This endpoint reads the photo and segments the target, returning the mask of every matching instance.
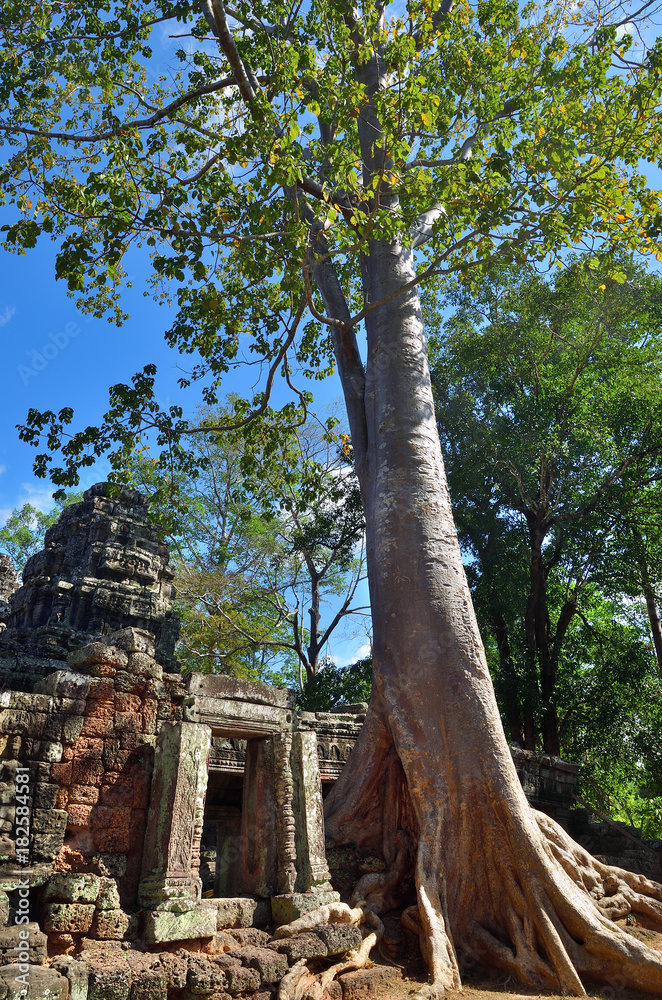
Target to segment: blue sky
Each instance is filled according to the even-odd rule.
[[[14,508],[28,502],[46,511],[52,507],[52,485],[33,476],[32,465],[37,450],[20,441],[15,425],[25,419],[29,407],[56,409],[66,405],[75,408],[74,427],[79,428],[98,421],[107,407],[109,385],[126,381],[149,361],[158,365],[157,391],[162,405],[181,401],[187,411],[193,410],[200,397],[194,388],[182,395],[176,381],[191,359],[182,359],[164,343],[163,334],[170,324],[174,313],[145,294],[147,273],[136,258],[131,276],[134,287],[123,295],[122,305],[131,318],[121,327],[82,315],[67,294],[66,284],[54,278],[56,246],[46,241],[22,256],[0,251],[0,347],[4,361],[0,407],[0,525]],[[347,640],[335,639],[329,651],[339,663],[351,662],[368,651],[365,636]],[[340,396],[340,385],[335,377],[313,385],[317,410],[321,413]],[[103,462],[85,473],[82,489],[104,478],[107,470]],[[226,388],[249,391],[248,375],[229,375]],[[356,603],[367,604],[367,588],[364,584]],[[9,220],[6,213],[0,212],[0,225]]]

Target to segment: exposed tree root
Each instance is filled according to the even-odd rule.
[[[346,804],[342,777],[328,797],[328,829],[336,843],[360,842],[381,853],[389,868],[384,872],[363,877],[354,890],[353,903],[364,896],[371,910],[380,913],[402,904],[408,885],[415,884],[417,905],[404,910],[402,924],[417,934],[433,982],[420,993],[430,999],[460,985],[462,968],[477,962],[501,968],[525,986],[550,988],[578,996],[585,995],[584,980],[612,983],[662,995],[662,957],[613,922],[632,913],[649,926],[662,929],[662,887],[645,877],[601,864],[577,844],[553,820],[528,805],[508,759],[506,765],[472,774],[469,781],[446,760],[447,789],[419,763],[413,739],[401,755],[388,748],[389,727],[383,718],[371,725],[380,743],[374,759],[361,747],[369,773],[352,768],[346,780],[351,790],[351,816]],[[382,714],[379,701],[370,708]]]
[[[289,924],[278,927],[275,938],[285,938],[311,931],[326,924],[335,923],[349,923],[355,926],[363,926],[364,938],[359,948],[348,951],[336,962],[322,971],[314,971],[305,958],[298,961],[281,981],[278,993],[278,1000],[321,1000],[326,987],[342,972],[364,968],[368,963],[371,950],[381,939],[384,929],[382,922],[372,910],[362,901],[352,909],[343,903],[328,904],[307,913]]]

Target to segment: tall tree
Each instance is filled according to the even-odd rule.
[[[279,371],[291,383],[294,361],[309,371],[335,363],[342,383],[364,508],[373,627],[374,683],[370,709],[351,762],[327,800],[327,830],[333,838],[368,845],[384,854],[388,871],[357,888],[377,910],[400,898],[403,881],[415,879],[421,940],[431,973],[430,995],[460,983],[459,951],[491,961],[528,982],[544,982],[581,995],[581,976],[621,980],[656,992],[662,988],[661,957],[609,921],[608,914],[632,909],[662,916],[662,888],[599,865],[525,801],[504,736],[457,543],[436,427],[418,288],[432,273],[477,268],[492,258],[545,258],[569,241],[623,242],[658,250],[658,203],[635,166],[644,157],[657,159],[660,133],[658,47],[635,55],[617,28],[635,12],[597,8],[584,42],[571,40],[577,12],[491,0],[476,5],[411,1],[403,8],[369,0],[355,9],[335,0],[314,0],[304,6],[243,0],[230,10],[222,2],[92,0],[85,8],[10,3],[2,9],[1,132],[10,147],[2,187],[22,214],[6,231],[10,246],[31,247],[42,229],[62,241],[57,268],[88,309],[111,306],[125,249],[139,240],[153,247],[157,277],[175,282],[179,311],[168,338],[183,351],[198,353],[193,376],[206,377],[206,402],[215,403],[220,378],[250,346],[268,365],[267,384],[244,410],[265,412],[269,388]],[[149,425],[176,460],[178,435],[192,431],[178,406],[163,414],[154,400],[152,365],[127,386],[115,387],[104,423],[68,437],[72,410],[30,412],[23,438],[48,445],[36,465],[45,474],[60,443],[65,465],[49,469],[54,482],[67,482],[110,447],[111,462],[121,467],[137,431]],[[177,72],[150,86],[152,27],[167,18],[189,37]],[[299,396],[282,416],[294,420]],[[365,364],[357,340],[365,329]]]
[[[562,738],[558,697],[559,676],[571,622],[593,598],[592,585],[607,581],[617,560],[623,563],[618,527],[625,518],[629,532],[638,532],[637,516],[649,503],[653,484],[662,484],[662,281],[626,260],[616,280],[604,274],[595,258],[574,263],[550,282],[506,267],[474,289],[459,286],[453,296],[457,308],[445,322],[431,309],[430,324],[438,329],[433,352],[433,383],[437,391],[440,428],[461,542],[475,561],[470,569],[482,621],[493,633],[499,653],[499,678],[512,738],[527,748],[560,755]],[[639,594],[643,593],[643,550],[632,543],[627,549],[639,552]],[[631,578],[626,592],[634,593]]]
[[[370,609],[356,606],[356,591],[365,574],[362,547],[364,523],[358,482],[342,446],[347,435],[325,435],[313,424],[281,432],[276,448],[268,436],[261,438],[256,422],[250,444],[238,433],[197,434],[187,449],[188,475],[140,450],[132,463],[130,481],[150,497],[150,517],[160,524],[170,542],[177,573],[175,580],[182,623],[178,655],[183,667],[293,682],[298,674],[299,687],[318,673],[329,641]],[[230,420],[227,408],[201,411],[201,425]]]

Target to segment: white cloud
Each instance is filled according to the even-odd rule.
[[[15,307],[11,307],[7,306],[4,311],[0,313],[0,328],[8,324],[14,315],[16,311]]]

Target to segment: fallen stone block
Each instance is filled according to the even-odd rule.
[[[323,905],[339,901],[340,897],[339,893],[333,890],[319,892],[301,893],[290,893],[271,897],[271,909],[273,921],[277,926],[290,923],[304,914]]]
[[[95,957],[94,963],[90,963],[88,986],[88,1000],[129,1000],[131,985],[131,974],[130,967],[121,953],[116,953],[103,958]]]
[[[259,947],[266,946],[270,940],[270,935],[265,931],[256,927],[230,928],[227,933],[241,948],[250,945]]]
[[[147,969],[134,974],[131,989],[130,1000],[167,1000],[168,989],[165,971],[158,967],[147,970]]]
[[[399,971],[395,968],[384,966],[373,966],[375,967],[353,971],[340,976],[339,981],[342,988],[342,1000],[363,1000],[375,996],[396,981],[401,979]]]
[[[42,965],[47,959],[47,935],[41,932],[38,923],[34,922],[19,927],[15,925],[0,930],[0,966],[17,962],[18,945],[27,943],[28,947],[29,963],[33,965]],[[27,940],[23,937],[19,937],[20,932],[28,932]]]
[[[33,1000],[67,1000],[69,989],[68,980],[54,969],[30,965],[23,971],[24,967],[17,965],[8,965],[0,968],[0,995],[4,995],[7,1000]]]
[[[363,939],[360,929],[352,924],[327,924],[315,929],[315,934],[323,940],[327,946],[329,956],[336,955],[360,947]]]
[[[228,958],[235,958],[240,961],[243,966],[254,969],[258,972],[261,982],[269,984],[279,982],[288,971],[288,961],[286,955],[269,948],[247,945],[228,953]]]
[[[225,991],[228,983],[225,970],[210,959],[197,954],[190,954],[188,964],[187,987],[193,993],[197,995],[207,995],[216,991]]]
[[[303,958],[322,958],[328,956],[328,949],[323,940],[315,933],[306,933],[287,938],[274,941],[269,944],[269,948],[285,955],[290,965]]]
[[[233,997],[255,992],[261,985],[260,975],[256,969],[244,967],[235,959],[231,959],[226,955],[216,957],[214,962],[225,974],[227,983],[226,991]]]
[[[68,957],[59,957],[54,959],[51,964],[51,968],[54,969],[66,978],[69,983],[69,1000],[87,1000],[88,994],[88,982],[89,974],[87,966],[84,962],[78,961]]]
[[[216,909],[205,905],[199,905],[194,909],[181,913],[166,911],[145,911],[144,920],[145,938],[148,944],[156,944],[174,941],[211,937],[215,935],[217,928]]]

